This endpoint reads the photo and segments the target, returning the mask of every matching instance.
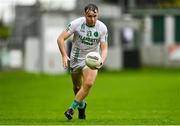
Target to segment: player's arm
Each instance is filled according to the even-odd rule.
[[[70,35],[70,33],[66,31],[63,31],[58,37],[57,41],[60,52],[62,56],[63,63],[63,67],[66,69],[68,66],[68,60],[70,60],[70,59],[67,54],[65,46],[65,41]]]
[[[106,42],[100,42],[101,54],[102,60],[102,64],[104,64],[106,60],[108,52],[108,43]]]
[[[107,57],[108,51],[108,41],[107,43],[108,37],[108,31],[106,26],[104,25],[102,29],[104,29],[101,36],[100,41],[101,56],[102,58],[102,66],[105,62]]]

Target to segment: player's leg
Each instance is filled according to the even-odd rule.
[[[71,73],[71,76],[73,84],[73,89],[75,96],[80,89],[82,85],[82,80],[83,82],[82,77],[82,73],[81,72],[77,72],[75,73]]]
[[[82,72],[78,72],[80,73],[73,73],[71,74],[73,85],[74,94],[76,95],[80,88],[81,88],[83,80],[83,77]],[[78,110],[79,114],[78,112],[78,118],[81,119],[85,119],[86,118],[85,111],[87,104],[86,105],[85,100],[83,100],[79,103]],[[73,103],[72,104],[73,106]]]
[[[93,70],[87,67],[87,69],[86,67],[83,71],[83,85],[82,85],[80,90],[78,92],[75,97],[75,100],[79,102],[86,98],[86,97],[88,94],[92,86],[93,85],[97,75],[97,70]]]
[[[94,83],[97,73],[97,70],[92,70],[89,68],[85,68],[83,71],[83,86],[82,84],[81,88],[77,94],[75,98],[75,99],[81,103],[80,105],[79,103],[79,109],[78,107],[79,114],[78,118],[81,119],[85,119],[86,117],[85,110],[87,105],[84,101],[83,103],[83,99],[85,99],[88,94],[90,89]],[[80,106],[81,104],[81,108]]]
[[[88,95],[89,91],[94,83],[95,80],[97,75],[97,70],[93,70],[89,68],[85,68],[82,73],[83,81],[82,81],[83,83],[80,89],[77,93],[75,97],[75,99],[71,105],[70,109],[68,109],[65,113],[65,114],[68,119],[72,119],[72,114],[73,116],[74,111],[86,97]],[[82,116],[81,115],[80,119],[85,119],[85,112],[86,104],[84,104],[84,108],[81,109],[84,109],[80,112]]]
[[[75,109],[78,108],[79,113],[78,116],[79,119],[85,119],[86,115],[85,117],[85,112],[86,104],[84,100],[83,100],[79,102],[75,100],[74,100],[71,105],[69,109],[64,113],[65,115],[68,119],[72,119],[73,114]],[[75,96],[77,93],[80,89],[82,85],[83,79],[82,81],[83,77],[82,71],[77,71],[79,72],[72,72],[71,75],[72,80],[73,84],[73,89]]]
[[[82,84],[82,73],[80,72],[72,72],[71,75],[72,80],[73,84],[73,89],[75,96],[80,89]],[[74,112],[75,109],[79,106],[79,102],[78,102],[75,100],[74,100],[71,105],[69,109],[64,113],[65,115],[68,119],[72,119]]]

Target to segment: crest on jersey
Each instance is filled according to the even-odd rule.
[[[94,36],[97,37],[98,37],[98,32],[94,32]]]

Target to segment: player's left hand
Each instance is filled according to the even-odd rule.
[[[96,69],[100,69],[103,65],[102,61],[100,64],[100,65],[95,68]]]

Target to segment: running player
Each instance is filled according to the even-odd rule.
[[[102,59],[102,65],[98,67],[100,69],[105,62],[107,55],[108,51],[108,47],[107,38],[108,34],[106,25],[102,22],[98,20],[98,8],[96,5],[92,4],[88,4],[84,9],[84,16],[76,19],[71,22],[67,27],[59,36],[57,40],[57,41],[63,61],[63,67],[66,69],[68,66],[68,61],[70,61],[70,68],[71,76],[73,84],[73,89],[75,96],[74,100],[70,106],[64,114],[69,120],[72,119],[74,111],[78,108],[79,112],[78,118],[81,119],[85,119],[86,117],[85,113],[86,105],[85,99],[87,96],[92,86],[93,85],[97,75],[98,69],[94,70],[93,70],[86,66],[85,62],[85,58],[86,54],[92,51],[100,52]],[[70,58],[68,56],[66,52],[65,44],[65,40],[71,36],[73,33],[73,40]]]

